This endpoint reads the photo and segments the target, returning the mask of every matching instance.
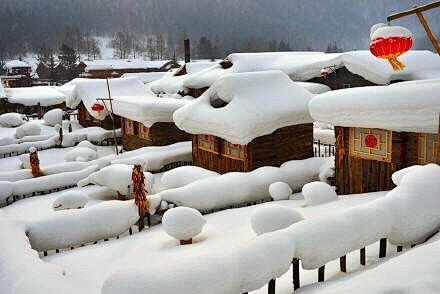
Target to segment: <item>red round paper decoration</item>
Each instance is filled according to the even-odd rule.
[[[91,108],[93,111],[97,111],[98,112],[103,111],[104,107],[102,104],[96,103],[92,105]]]
[[[378,144],[378,140],[377,140],[376,136],[372,135],[373,134],[369,134],[365,136],[364,143],[366,147],[371,148],[377,148]]]

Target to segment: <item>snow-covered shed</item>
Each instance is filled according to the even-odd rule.
[[[0,100],[1,106],[0,108],[2,113],[12,112],[16,112],[30,115],[37,114],[41,118],[44,113],[52,109],[58,108],[65,109],[66,107],[66,95],[56,89],[57,88],[46,86],[40,86],[36,87],[4,88],[4,98]]]
[[[385,60],[377,58],[368,51],[363,50],[340,53],[302,52],[279,52],[257,53],[237,53],[231,54],[223,61],[214,66],[186,79],[183,84],[187,88],[200,91],[205,90],[216,80],[222,76],[230,73],[251,72],[269,70],[280,70],[287,74],[292,80],[313,82],[327,85],[334,90],[338,89],[364,86],[385,85],[396,82],[413,80],[434,78],[440,76],[440,57],[429,51],[411,50],[399,58],[407,67],[402,71],[394,72],[389,63]],[[323,78],[323,69],[326,74]]]
[[[309,105],[310,113],[315,120],[335,126],[336,146],[336,185],[338,194],[350,194],[389,190],[395,187],[390,176],[396,171],[409,166],[440,162],[439,143],[440,79],[404,82],[387,86],[368,87],[338,90],[322,94],[313,98]]]
[[[30,76],[32,71],[32,67],[26,62],[19,60],[9,60],[3,65],[3,70],[6,76],[3,78],[8,86],[13,88],[18,87],[27,87],[31,86],[32,81]]]
[[[122,141],[124,150],[132,150],[148,146],[162,146],[184,141],[190,141],[191,139],[189,134],[177,128],[173,121],[173,115],[174,111],[190,102],[191,100],[170,98],[160,98],[148,93],[143,96],[115,96],[113,103],[113,113],[121,117],[121,123]]]
[[[67,99],[67,106],[72,109],[78,109],[78,119],[80,124],[85,127],[95,126],[99,126],[105,129],[113,129],[113,123],[107,111],[105,106],[110,110],[110,105],[108,102],[104,105],[103,101],[97,99],[109,99],[109,94],[106,79],[91,79],[77,78],[66,84],[62,88],[67,92],[71,91]],[[108,80],[111,97],[122,96],[144,97],[149,92],[146,86],[137,78],[117,78]],[[115,127],[120,128],[120,118],[115,116]]]
[[[249,171],[264,166],[278,166],[284,162],[291,160],[308,158],[313,156],[313,121],[309,114],[307,105],[312,96],[310,92],[290,80],[288,76],[280,71],[268,71],[264,72],[231,74],[219,78],[202,96],[176,111],[173,117],[176,124],[179,128],[193,135],[193,165],[223,173],[237,171]]]
[[[104,60],[82,61],[78,68],[84,68],[84,73],[81,74],[82,77],[91,78],[120,77],[126,73],[149,72],[166,72],[173,68],[178,68],[179,64],[173,60],[162,60],[150,61],[139,59],[102,59]]]

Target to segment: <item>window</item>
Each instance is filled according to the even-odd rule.
[[[350,156],[362,158],[372,160],[391,162],[392,140],[392,132],[390,131],[378,129],[356,128],[350,128],[349,140],[350,144]]]
[[[138,127],[139,133],[138,131],[139,138],[146,140],[152,141],[151,140],[151,128],[150,128],[146,126],[141,123],[137,123],[139,124]]]
[[[223,141],[224,150],[223,151],[222,156],[228,157],[233,159],[244,160],[245,160],[246,154],[245,149],[246,151],[246,146],[237,144],[233,144],[229,142],[225,141]]]
[[[133,121],[129,119],[125,118],[124,121],[124,130],[125,134],[129,135],[133,135],[135,134],[134,125],[134,121]]]
[[[418,162],[422,165],[430,163],[436,163],[436,156],[438,151],[439,145],[438,140],[439,142],[439,138],[437,134],[421,134],[419,135],[418,144]]]
[[[216,137],[211,135],[199,135],[197,136],[198,142],[198,148],[202,150],[218,154],[218,141]]]

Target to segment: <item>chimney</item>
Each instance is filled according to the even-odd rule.
[[[191,59],[190,56],[190,41],[189,39],[185,39],[184,42],[184,49],[185,59],[185,63],[189,63]]]

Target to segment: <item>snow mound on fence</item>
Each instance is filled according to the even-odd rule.
[[[193,182],[200,179],[209,178],[220,175],[216,172],[201,168],[202,167],[190,166],[183,166],[171,170],[164,173],[161,178],[161,186],[164,190],[178,188],[184,186]]]
[[[295,223],[304,219],[302,215],[298,212],[290,208],[278,205],[267,205],[255,209],[251,216],[251,220],[252,230],[259,235],[278,230],[286,228]]]
[[[25,122],[23,118],[23,115],[18,113],[7,113],[0,115],[0,126],[3,127],[16,127],[20,126]]]
[[[420,167],[422,167],[419,165],[414,165],[397,171],[392,174],[392,179],[393,183],[397,186],[399,186],[404,176],[410,172],[411,172]]]
[[[88,199],[87,195],[83,192],[79,191],[73,191],[68,191],[63,193],[53,202],[52,206],[55,211],[61,210],[72,209],[77,209],[84,208],[88,200]]]
[[[81,187],[91,183],[98,185],[105,186],[119,192],[124,195],[128,195],[130,191],[129,188],[131,184],[131,178],[133,166],[121,164],[112,164],[112,165],[105,167],[98,171],[92,174],[82,181],[78,182],[78,186]]]
[[[0,146],[5,146],[13,144],[16,144],[17,142],[17,140],[11,137],[1,137],[0,140]]]
[[[65,154],[64,159],[66,162],[77,161],[85,162],[97,159],[98,155],[96,151],[92,149],[85,147],[77,147],[70,150]]]
[[[167,234],[173,237],[178,240],[189,240],[200,234],[206,221],[203,217],[200,212],[194,209],[186,207],[179,207],[168,210],[164,213],[162,220],[162,224]]]
[[[318,205],[324,203],[338,200],[338,197],[333,187],[332,187],[326,183],[322,182],[313,182],[304,185],[302,189],[302,193],[306,202],[308,206]]]
[[[265,200],[270,198],[269,191],[270,184],[279,181],[287,182],[293,191],[299,191],[304,184],[318,179],[319,167],[329,159],[323,158],[310,158],[305,160],[292,161],[284,163],[280,168],[276,167],[263,167],[247,173],[234,172],[214,177],[200,179],[185,186],[174,189],[165,190],[153,195],[147,196],[150,201],[150,213],[154,213],[162,200],[173,203],[179,206],[185,206],[194,208],[200,211],[206,211],[223,208],[248,202]]]
[[[86,140],[82,141],[77,145],[77,147],[88,148],[95,151],[99,151],[98,150],[97,146],[94,145],[90,142]]]
[[[36,251],[42,251],[66,248],[104,239],[118,236],[125,232],[136,223],[139,218],[137,206],[131,201],[107,201],[83,209],[67,210],[62,210],[27,224],[27,233],[32,246]]]
[[[60,125],[62,124],[62,121],[64,113],[62,109],[54,109],[49,111],[44,114],[43,119],[47,125],[51,126]]]
[[[276,201],[281,200],[287,200],[291,196],[293,192],[292,190],[288,184],[283,182],[274,182],[276,183],[272,183],[269,187],[269,193],[272,199]]]
[[[18,139],[22,138],[26,136],[33,136],[40,135],[41,131],[41,127],[37,124],[30,122],[31,123],[27,123],[16,128],[16,136]]]

